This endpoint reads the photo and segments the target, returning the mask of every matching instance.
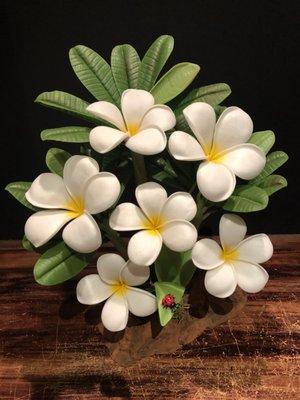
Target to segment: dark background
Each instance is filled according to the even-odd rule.
[[[298,148],[300,132],[296,123],[299,118],[299,107],[298,84],[299,67],[297,63],[299,42],[297,20],[299,21],[299,1],[252,1],[214,0],[206,1],[115,1],[47,1],[6,1],[2,2],[3,31],[2,36],[2,64],[5,68],[1,81],[3,98],[1,123],[1,169],[3,188],[8,182],[20,180],[32,180],[40,173],[46,170],[44,162],[45,153],[53,144],[41,141],[39,137],[40,131],[47,128],[78,124],[75,119],[32,103],[39,93],[56,89],[72,93],[89,101],[93,100],[88,92],[77,79],[69,65],[68,50],[74,45],[83,44],[93,48],[109,61],[111,49],[117,44],[130,43],[135,47],[141,56],[154,39],[161,34],[172,34],[175,39],[175,49],[166,67],[182,61],[197,62],[202,68],[192,87],[226,81],[231,86],[233,93],[226,101],[225,105],[237,105],[249,113],[254,121],[255,131],[271,129],[277,134],[277,140],[273,150],[285,150],[290,156],[290,161],[278,172],[288,178],[288,188],[272,196],[269,206],[265,211],[245,215],[250,232],[285,233],[299,232],[299,193],[297,177],[299,173]],[[1,239],[22,238],[24,222],[30,213],[1,188],[2,204]],[[68,150],[68,145],[58,143],[54,145]]]

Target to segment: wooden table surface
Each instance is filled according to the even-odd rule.
[[[120,367],[111,360],[97,328],[99,316],[96,312],[84,313],[80,305],[75,306],[74,291],[77,278],[58,287],[42,287],[35,283],[32,274],[32,268],[38,256],[23,250],[18,242],[12,241],[0,242],[0,291],[1,297],[0,320],[0,399],[48,400],[61,399],[203,399],[207,400],[230,399],[282,399],[287,400],[300,398],[299,355],[300,235],[276,235],[271,237],[275,247],[275,255],[266,265],[271,278],[265,290],[258,294],[249,296],[247,304],[239,316],[212,330],[206,332],[190,344],[173,354],[157,356],[141,361],[131,367]]]

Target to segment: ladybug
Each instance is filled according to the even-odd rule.
[[[171,294],[166,294],[162,300],[162,306],[165,308],[170,308],[171,310],[175,308],[176,308],[177,304],[176,303],[175,297]]]

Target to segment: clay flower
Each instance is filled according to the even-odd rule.
[[[81,253],[88,253],[97,249],[102,244],[101,231],[91,214],[97,214],[106,210],[116,202],[120,192],[120,184],[116,176],[108,172],[99,172],[98,163],[90,157],[76,155],[69,158],[65,164],[63,172],[63,178],[53,173],[43,173],[36,178],[26,194],[26,199],[35,206],[46,209],[30,216],[25,225],[25,236],[37,247],[41,246],[51,239],[67,223],[62,233],[62,238],[69,247]]]
[[[135,195],[140,208],[132,203],[123,203],[117,206],[111,215],[109,221],[111,228],[120,231],[132,231],[137,230],[141,231],[133,235],[129,241],[128,248],[128,253],[130,260],[139,265],[151,265],[157,258],[161,250],[163,243],[172,250],[180,252],[185,251],[192,248],[197,239],[197,230],[190,222],[194,217],[198,207],[190,194],[185,192],[177,192],[168,197],[164,188],[160,185],[154,182],[148,182],[138,186],[135,191]]]
[[[216,123],[216,118],[214,110],[208,103],[198,102],[190,105],[183,110],[186,121],[196,137],[195,138],[187,133],[180,131],[176,131],[171,134],[169,141],[169,152],[178,160],[191,161],[206,160],[200,164],[197,173],[197,182],[199,190],[207,199],[214,202],[218,202],[226,200],[233,193],[236,183],[236,176],[246,180],[252,179],[258,175],[264,167],[266,160],[264,153],[254,144],[246,143],[249,139],[253,130],[253,124],[251,119],[247,113],[237,107],[229,107],[223,112]]]
[[[264,262],[271,258],[273,251],[273,247],[271,242],[267,235],[263,234],[258,234],[244,239],[247,228],[243,219],[236,215],[230,214],[226,214],[221,217],[219,228],[219,234],[222,247],[215,241],[211,239],[202,239],[197,242],[192,251],[192,259],[194,264],[199,268],[207,271],[205,275],[204,283],[208,292],[216,297],[223,298],[230,296],[235,290],[237,285],[246,292],[251,293],[255,293],[263,289],[268,280],[268,273],[259,264]]]
[[[77,298],[80,303],[88,305],[92,305],[100,303],[106,300],[101,316],[102,322],[105,328],[114,332],[124,330],[127,324],[129,311],[133,314],[139,317],[143,317],[148,316],[157,310],[157,304],[156,297],[152,294],[144,290],[134,287],[143,284],[148,280],[150,273],[149,267],[136,265],[129,261],[127,262],[120,256],[116,254],[104,254],[98,259],[97,266],[98,274],[91,274],[86,276],[79,281],[77,287]]]
[[[88,111],[113,125],[115,127],[98,126],[91,130],[90,135],[90,143],[93,149],[100,153],[106,153],[113,149],[123,141],[129,149],[137,153],[145,155],[151,155],[159,153],[165,149],[167,142],[166,136],[164,132],[171,129],[175,126],[176,120],[172,111],[168,106],[162,105],[154,105],[154,98],[150,93],[144,90],[128,89],[123,92],[121,100],[121,111],[114,105],[106,101],[100,101],[93,103],[87,107]]]

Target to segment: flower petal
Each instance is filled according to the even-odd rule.
[[[213,107],[206,103],[202,102],[197,102],[190,105],[183,110],[184,116],[188,124],[203,148],[208,153],[211,149],[213,137],[216,121],[216,116]]]
[[[66,186],[71,196],[76,197],[83,197],[85,185],[88,180],[94,175],[99,173],[99,166],[97,162],[93,158],[86,156],[82,156],[76,155],[69,158],[65,164],[63,172],[63,179]]]
[[[97,265],[98,274],[102,280],[108,284],[114,284],[119,281],[120,273],[126,262],[120,255],[112,253],[108,253],[102,255],[98,258]]]
[[[28,240],[36,247],[40,247],[47,242],[54,236],[55,236],[64,225],[73,218],[71,213],[64,210],[45,210],[37,212],[30,216],[26,222],[25,227],[25,234]]]
[[[224,214],[220,220],[219,227],[219,231],[220,239],[223,249],[229,251],[234,248],[243,240],[245,236],[247,231],[247,227],[243,219],[237,215],[233,214]]]
[[[122,94],[121,103],[121,107],[124,118],[128,129],[133,126],[139,127],[142,119],[147,111],[154,105],[154,99],[152,95],[148,92],[144,90],[132,89],[127,89]]]
[[[236,183],[235,175],[226,167],[221,164],[210,162],[205,162],[200,164],[197,173],[197,182],[199,190],[202,194],[205,197],[209,200],[214,202],[218,202],[226,200],[233,193]]]
[[[269,278],[269,276],[266,270],[258,264],[241,261],[236,261],[232,262],[233,267],[234,266],[237,278],[237,283],[240,288],[249,293],[256,293],[262,290],[265,286]]]
[[[190,221],[195,217],[197,210],[197,206],[193,198],[189,193],[185,192],[176,192],[169,196],[161,212],[163,218],[167,221],[169,221],[177,219],[181,219],[185,220]]]
[[[35,206],[42,208],[65,208],[67,204],[71,201],[71,198],[67,191],[63,180],[60,176],[53,173],[43,173],[36,178],[31,185],[29,189],[25,194],[26,198],[29,202]]]
[[[125,296],[127,300],[129,311],[133,314],[139,317],[145,317],[150,315],[154,313],[157,309],[157,302],[156,297],[152,294],[144,290],[136,288],[128,288]]]
[[[187,221],[183,220],[173,220],[164,224],[161,234],[163,239],[163,243],[169,248],[174,251],[180,252],[189,250],[195,245],[197,238],[197,231],[194,225]]]
[[[98,304],[105,300],[112,295],[113,292],[111,286],[107,284],[100,279],[99,275],[95,274],[91,274],[84,277],[78,282],[76,290],[77,299],[81,304],[90,305]]]
[[[237,259],[242,261],[251,262],[259,264],[265,262],[271,258],[273,254],[273,246],[269,238],[266,234],[257,234],[250,237],[244,240],[238,245],[236,249],[238,253]]]
[[[157,127],[153,126],[141,131],[136,134],[128,139],[125,144],[129,149],[139,154],[146,155],[152,155],[157,154],[161,152],[165,149],[167,143],[166,134]]]
[[[130,286],[137,286],[141,285],[146,282],[149,278],[150,274],[150,268],[147,266],[143,266],[135,264],[129,260],[123,267],[120,273],[121,280],[126,284]]]
[[[102,243],[102,239],[100,230],[98,226],[93,217],[85,213],[80,216],[76,218],[65,227],[62,234],[63,239],[66,244],[70,247],[76,251],[80,253],[88,253],[92,252],[96,250],[100,247]]]
[[[160,234],[155,234],[150,231],[142,230],[131,237],[128,244],[128,255],[130,260],[134,263],[138,265],[144,265],[148,266],[152,264],[156,259],[161,251],[162,243],[162,239]]]
[[[110,151],[116,147],[123,141],[128,138],[128,134],[116,129],[104,126],[98,126],[90,131],[89,139],[91,147],[97,152],[102,154],[106,153]]]
[[[84,194],[85,200],[85,208],[88,212],[92,214],[96,214],[104,211],[111,207],[117,200],[120,193],[121,187],[120,183],[116,176],[109,172],[102,172],[96,175],[95,175],[87,182]]]
[[[253,131],[253,123],[249,115],[241,109],[237,107],[228,107],[221,115],[218,120],[216,125],[214,137],[214,145],[221,151],[242,143],[246,143],[249,139]]]
[[[149,109],[143,118],[140,126],[140,130],[146,129],[150,126],[155,126],[159,127],[163,131],[167,131],[173,128],[176,124],[176,119],[174,114],[172,110],[168,106],[164,105],[155,105]]]
[[[167,200],[167,193],[165,189],[159,184],[154,182],[147,182],[136,187],[135,194],[136,198],[139,205],[147,217],[151,219],[151,217],[156,216],[161,212],[163,206]]]
[[[110,331],[115,332],[125,329],[128,321],[128,307],[126,299],[122,296],[117,293],[109,298],[106,302],[102,310],[101,316],[102,322],[105,328]]]
[[[230,296],[236,289],[237,281],[236,275],[233,267],[229,263],[225,263],[220,266],[211,270],[207,271],[205,275],[204,284],[207,291],[214,296],[220,298],[225,298]]]
[[[169,151],[175,159],[185,161],[192,161],[205,160],[206,156],[200,144],[194,137],[187,133],[180,131],[176,131],[171,134],[168,144]]]
[[[112,124],[122,131],[126,131],[126,129],[124,121],[121,113],[119,109],[113,104],[109,102],[105,101],[99,101],[91,104],[87,107],[87,111],[91,112],[94,115]]]
[[[146,217],[140,208],[135,205],[131,203],[126,202],[118,205],[114,210],[110,216],[109,223],[110,227],[115,230],[120,231],[125,231],[138,230],[143,228]]]
[[[261,172],[265,165],[266,161],[266,157],[262,150],[253,144],[241,144],[229,149],[223,153],[221,163],[230,169],[234,174],[243,179],[248,180],[252,179],[257,176]]]
[[[192,260],[195,265],[199,268],[205,270],[210,270],[219,266],[225,262],[221,258],[222,250],[219,244],[214,240],[207,238],[198,241],[195,245],[192,250]]]

